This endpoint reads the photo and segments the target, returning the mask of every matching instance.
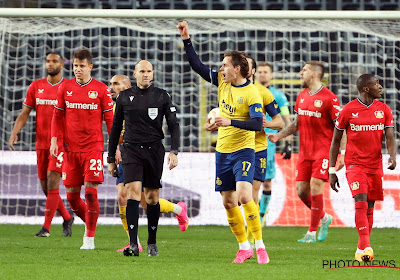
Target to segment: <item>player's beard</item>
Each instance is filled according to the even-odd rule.
[[[307,81],[303,80],[301,82],[301,87],[304,88],[304,89],[309,87],[309,85]]]
[[[58,75],[60,73],[61,69],[62,68],[56,68],[58,69],[54,69],[51,73],[48,69],[47,72],[47,74],[53,77],[54,76]]]

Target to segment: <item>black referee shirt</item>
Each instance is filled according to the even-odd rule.
[[[110,134],[109,147],[109,158],[115,158],[116,151],[123,125],[123,121],[125,121],[125,131],[123,136],[124,142],[128,143],[139,144],[155,142],[164,139],[164,134],[162,129],[163,117],[165,116],[171,137],[171,151],[177,152],[179,147],[179,139],[180,135],[179,124],[176,115],[176,108],[172,103],[171,96],[163,89],[152,86],[145,89],[140,89],[136,85],[131,88],[125,90],[120,93],[116,101],[116,105],[113,122]]]

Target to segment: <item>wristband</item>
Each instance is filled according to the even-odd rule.
[[[330,174],[336,174],[336,168],[334,167],[329,167],[328,172]]]
[[[341,152],[341,155],[345,155],[345,151],[347,150],[341,150],[340,154]]]
[[[107,163],[115,163],[115,157],[107,157]]]

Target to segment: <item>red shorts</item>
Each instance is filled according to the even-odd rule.
[[[43,180],[47,179],[47,171],[53,171],[57,172],[61,174],[62,170],[62,164],[64,160],[64,151],[59,151],[59,155],[56,159],[50,155],[49,149],[38,149],[36,150],[37,156],[37,162],[38,176],[39,180]]]
[[[309,182],[312,176],[312,178],[320,179],[324,181],[328,181],[329,176],[328,172],[329,164],[329,160],[326,158],[315,160],[306,160],[302,158],[299,158],[296,168],[296,181],[305,181]]]
[[[90,152],[67,152],[66,155],[67,155],[63,170],[62,178],[64,186],[80,186],[87,182],[101,184],[103,181],[103,153],[100,151],[92,151]]]
[[[383,172],[376,174],[371,174],[363,172],[362,169],[353,169],[350,171],[346,171],[346,177],[353,197],[358,194],[367,193],[367,201],[374,201],[383,200],[383,189],[382,185],[383,179]]]

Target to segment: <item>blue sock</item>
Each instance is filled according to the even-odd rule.
[[[271,191],[263,191],[260,201],[260,216],[262,217],[264,216],[266,211],[268,207],[269,202],[271,198]]]

